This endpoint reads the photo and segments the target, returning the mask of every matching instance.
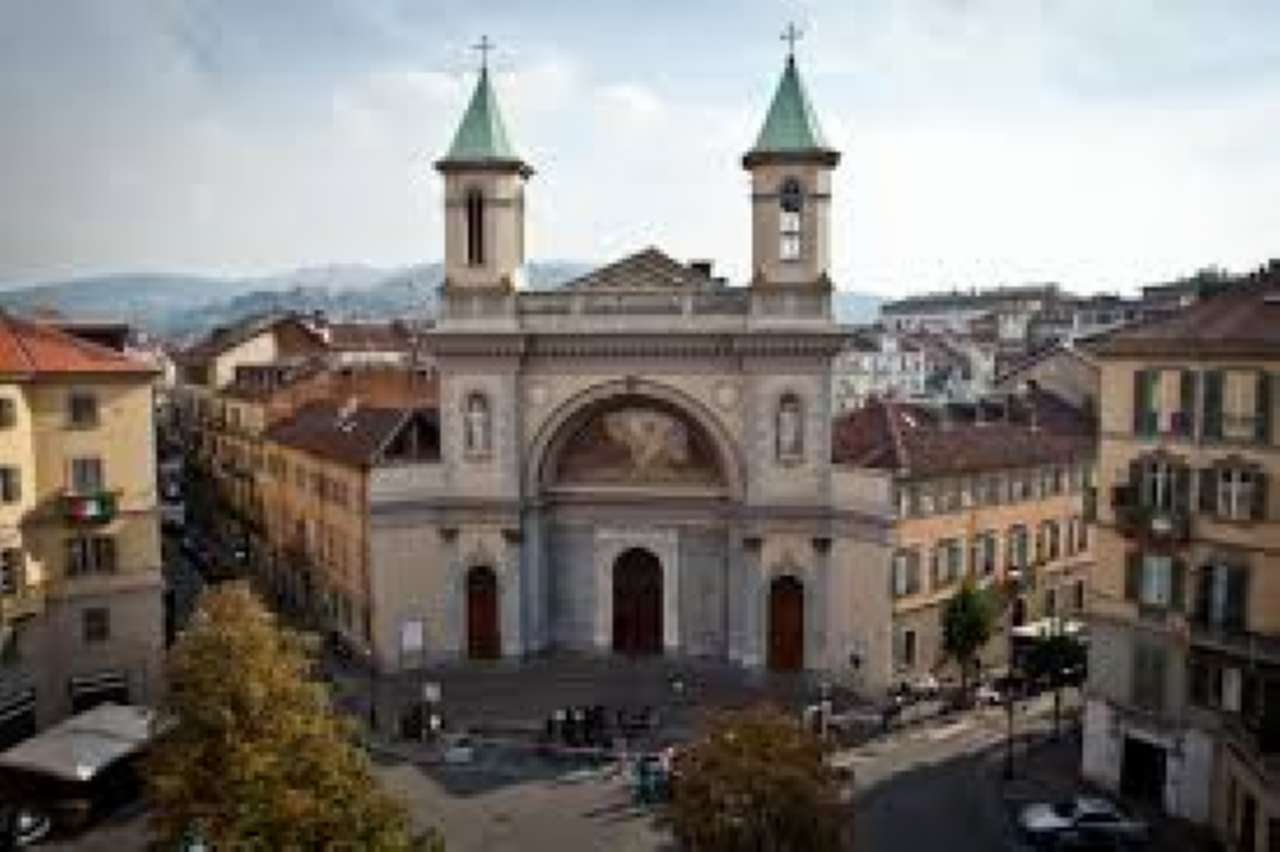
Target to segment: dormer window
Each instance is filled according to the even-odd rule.
[[[797,261],[801,259],[803,193],[799,181],[794,178],[788,178],[783,183],[780,194],[780,218],[779,222],[780,238],[779,258],[784,261]]]
[[[482,193],[477,189],[472,189],[467,192],[465,201],[467,249],[467,263],[471,266],[482,266],[485,262],[484,221],[485,211],[485,203]]]

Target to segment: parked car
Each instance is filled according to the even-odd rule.
[[[979,706],[997,706],[1003,704],[1004,700],[1004,695],[994,685],[986,683],[981,683],[974,692],[974,701]]]
[[[12,819],[11,828],[15,833],[13,837],[19,849],[35,845],[45,838],[52,829],[52,820],[40,812],[23,808],[19,808],[15,813],[10,811],[6,818]]]
[[[1020,830],[1031,843],[1041,848],[1088,848],[1090,844],[1119,842],[1131,845],[1141,845],[1147,841],[1149,833],[1146,823],[1127,815],[1112,803],[1099,797],[1078,796],[1073,799],[1055,803],[1036,803],[1025,806],[1020,813],[1018,820]]]
[[[917,700],[934,699],[940,695],[941,686],[937,678],[931,672],[926,672],[916,675],[908,680],[906,686],[912,696]]]
[[[444,763],[452,765],[471,764],[475,758],[474,742],[467,736],[458,736],[446,742],[442,755]]]

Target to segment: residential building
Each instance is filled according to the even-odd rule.
[[[995,402],[934,407],[878,401],[840,418],[833,429],[833,457],[843,485],[853,494],[888,498],[890,570],[894,674],[899,679],[938,670],[944,661],[941,618],[943,607],[966,579],[982,587],[994,586],[1010,604],[1004,615],[1015,627],[1049,619],[1051,625],[1080,616],[1085,607],[1086,582],[1093,561],[1089,514],[1096,441],[1091,421],[1050,393],[1040,391]],[[987,663],[1007,660],[1008,643],[1003,630],[982,653]]]
[[[1091,355],[1100,363],[1102,388],[1098,562],[1090,597],[1092,640],[1084,735],[1083,771],[1090,780],[1191,820],[1213,825],[1231,849],[1265,850],[1280,845],[1280,510],[1280,437],[1276,425],[1280,414],[1280,267],[1256,276],[1161,320],[1118,331],[1092,346]]]
[[[346,646],[371,655],[379,670],[391,671],[422,664],[426,632],[440,633],[439,605],[445,598],[441,573],[420,556],[395,547],[396,532],[407,528],[428,536],[431,527],[415,524],[414,499],[423,496],[422,481],[438,482],[441,473],[439,428],[435,408],[389,407],[351,402],[315,401],[268,427],[262,435],[263,470],[257,478],[262,540],[255,562],[260,583],[278,605],[341,637]]]
[[[0,313],[0,638],[4,646],[0,668],[0,744],[10,743],[68,714],[104,700],[146,703],[157,699],[162,683],[163,614],[161,564],[157,518],[153,400],[154,369],[121,353],[41,323],[22,320]]]
[[[919,399],[925,397],[926,365],[923,351],[903,335],[873,329],[853,334],[846,348],[834,359],[832,367],[833,387],[837,411],[846,411],[861,407],[873,398]]]
[[[1100,385],[1099,367],[1087,351],[1069,344],[1056,343],[1033,352],[1007,366],[995,380],[994,389],[997,393],[1020,393],[1031,386],[1049,391],[1095,418],[1098,412]]]

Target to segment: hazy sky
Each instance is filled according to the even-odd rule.
[[[747,182],[738,160],[755,136],[781,69],[784,49],[777,35],[789,18],[805,28],[800,65],[830,141],[845,152],[836,183],[833,258],[839,286],[886,294],[1030,280],[1057,280],[1086,291],[1129,287],[1215,264],[1242,270],[1280,253],[1280,4],[1272,0],[838,0],[832,3],[728,0],[528,0],[0,0],[0,281],[131,270],[255,273],[329,262],[406,263],[441,257],[440,181],[430,165],[445,149],[474,81],[472,43],[484,32],[496,41],[499,94],[516,144],[538,171],[529,189],[531,256],[602,261],[653,243],[681,258],[709,257],[738,277],[748,263]]]

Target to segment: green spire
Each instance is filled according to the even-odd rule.
[[[510,142],[494,90],[489,78],[487,67],[482,67],[478,81],[470,102],[446,155],[439,163],[443,165],[467,163],[506,163],[523,165]]]
[[[829,157],[836,153],[827,144],[822,134],[818,119],[800,78],[793,56],[790,54],[764,123],[755,144],[748,155],[793,154],[817,154]]]

